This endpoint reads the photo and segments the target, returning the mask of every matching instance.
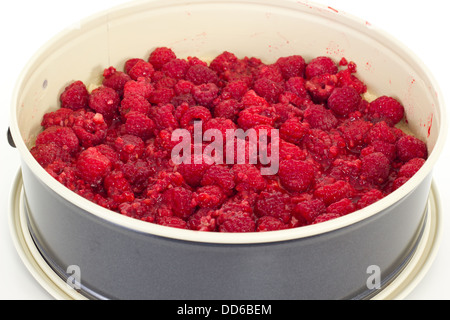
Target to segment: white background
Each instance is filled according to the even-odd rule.
[[[3,111],[0,121],[0,237],[0,299],[53,299],[50,295],[39,285],[24,266],[17,254],[11,240],[8,224],[8,205],[11,186],[19,168],[19,154],[7,144],[6,134],[9,123],[10,102],[16,79],[30,57],[49,39],[64,29],[76,25],[79,20],[98,12],[131,0],[79,0],[75,1],[61,0],[14,0],[16,1],[0,1],[0,105]],[[397,0],[317,0],[316,2],[335,8],[366,20],[377,27],[385,30],[405,44],[421,58],[436,78],[447,102],[450,101],[450,73],[449,42],[450,20],[448,16],[450,5],[448,0],[409,1]],[[448,274],[450,267],[450,223],[447,215],[450,208],[450,202],[447,197],[450,184],[449,179],[449,168],[450,152],[447,146],[435,169],[435,181],[442,197],[444,225],[443,237],[438,255],[429,272],[408,298],[424,300],[431,299],[450,300],[450,278]]]

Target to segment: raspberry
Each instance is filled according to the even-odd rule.
[[[339,216],[344,216],[349,214],[357,210],[357,208],[355,204],[350,199],[346,198],[343,199],[332,204],[327,208],[327,213],[333,213],[341,215]]]
[[[126,74],[129,74],[131,70],[138,62],[142,61],[146,62],[142,59],[138,58],[133,58],[126,61],[124,66],[124,70]]]
[[[314,102],[319,103],[325,103],[332,93],[336,87],[337,83],[337,79],[336,75],[332,75],[327,73],[325,74],[316,76],[312,78],[305,83],[305,87]]]
[[[137,81],[131,80],[126,83],[124,87],[124,91],[123,95],[126,96],[124,97],[134,95],[141,96],[147,100],[151,97],[151,95],[154,90],[154,89],[151,83],[145,78],[140,77]]]
[[[151,108],[150,113],[150,117],[155,123],[157,129],[161,130],[166,129],[172,131],[179,127],[178,122],[174,116],[175,110],[174,106],[170,104],[166,104],[158,107]]]
[[[183,59],[173,59],[164,65],[161,69],[166,76],[179,80],[184,78],[189,68],[189,65],[187,61]]]
[[[86,112],[84,110],[73,112],[73,114],[69,117],[69,120],[72,124],[72,128],[79,140],[81,145],[85,148],[93,147],[102,143],[106,139],[108,125],[106,123],[103,117],[100,113]]]
[[[334,90],[328,99],[328,106],[336,115],[340,117],[344,117],[357,110],[357,109],[361,102],[362,98],[356,90],[348,86],[344,86],[346,87],[338,88],[334,89]]]
[[[141,77],[148,79],[152,79],[151,78],[155,71],[153,66],[149,63],[141,59],[136,61],[133,66],[128,72],[128,74],[131,78],[133,80],[137,80]]]
[[[274,104],[272,105],[275,110],[275,113],[278,115],[277,124],[279,123],[281,124],[292,118],[299,118],[300,121],[303,117],[303,111],[299,108],[288,102],[279,102],[281,103]]]
[[[187,229],[187,223],[182,219],[178,217],[174,216],[164,216],[157,219],[157,224],[168,227],[182,229]]]
[[[249,88],[246,82],[242,80],[234,80],[236,81],[228,82],[227,84],[223,89],[221,94],[221,98],[224,99],[231,99],[240,100],[245,94],[248,90]]]
[[[312,79],[312,78],[326,74],[335,74],[339,71],[337,66],[331,58],[327,57],[318,57],[313,59],[312,59],[306,67],[305,71],[305,75],[307,79]]]
[[[259,169],[255,166],[251,164],[235,164],[232,169],[232,171],[234,174],[234,180],[236,185],[235,188],[238,191],[259,191],[264,190],[266,186],[266,182],[262,176]]]
[[[361,151],[361,155],[367,155],[371,153],[377,152],[381,152],[382,153],[387,157],[389,161],[391,161],[395,160],[396,156],[396,149],[395,144],[393,144],[377,140],[379,141],[373,141],[368,148],[364,149]],[[365,150],[369,148],[369,151]]]
[[[78,174],[82,179],[91,185],[95,186],[100,185],[103,180],[110,172],[112,168],[111,162],[108,158],[98,151],[98,149],[94,147],[91,147],[82,152],[77,159],[76,166]]]
[[[319,199],[315,199],[311,200],[307,200],[299,203],[294,207],[292,214],[300,221],[305,224],[309,224],[313,223],[318,216],[326,212],[326,207],[323,201]]]
[[[208,84],[203,84],[195,86],[192,90],[192,94],[195,100],[198,104],[206,107],[210,107],[212,103],[217,97],[219,93],[219,88],[213,83],[206,83]]]
[[[388,126],[386,122],[382,121],[375,124],[370,131],[369,134],[368,139],[369,137],[369,142],[373,143],[375,141],[382,141],[388,143],[393,144],[397,141],[397,137],[390,126]]]
[[[108,195],[114,202],[118,204],[126,202],[134,202],[134,194],[132,189],[129,183],[125,178],[123,172],[119,171],[113,171],[105,177],[103,184],[106,190]]]
[[[79,139],[71,128],[65,127],[53,126],[46,129],[37,136],[36,142],[36,146],[48,144],[53,143],[60,147],[66,150],[71,154],[75,154],[79,149]]]
[[[415,158],[419,158],[426,159],[428,155],[427,147],[425,143],[417,138],[409,135],[407,135],[402,137],[398,140],[396,144],[397,156],[401,161],[406,162]]]
[[[338,127],[338,129],[346,142],[348,148],[350,149],[361,148],[367,145],[368,141],[368,136],[371,129],[373,125],[369,122],[362,120],[347,120]]]
[[[274,231],[283,230],[288,228],[287,224],[283,223],[281,220],[271,216],[263,216],[257,220],[257,224],[256,229],[257,232],[263,232]]]
[[[30,152],[39,164],[44,168],[58,160],[64,163],[70,162],[71,156],[67,149],[62,148],[53,142],[49,142],[51,143],[37,145],[30,150]]]
[[[289,119],[281,125],[280,130],[280,137],[286,141],[295,144],[299,144],[303,138],[310,130],[310,124],[301,122],[299,118],[294,117]]]
[[[382,96],[373,101],[369,104],[367,112],[370,117],[372,121],[376,122],[381,121],[385,121],[388,125],[393,126],[400,122],[404,116],[404,108],[402,104],[392,97]]]
[[[153,131],[155,128],[155,124],[153,120],[149,118],[144,114],[136,111],[130,111],[126,116],[125,128],[127,133],[133,135],[137,136],[144,140],[146,140],[154,135]]]
[[[410,160],[406,163],[400,168],[398,176],[401,177],[411,178],[413,176],[420,170],[423,165],[424,165],[425,161],[423,158],[415,158]]]
[[[89,93],[86,87],[82,81],[75,81],[65,88],[64,92],[60,96],[61,108],[67,108],[73,110],[77,110],[88,107]]]
[[[242,102],[244,108],[253,107],[257,106],[263,108],[270,107],[270,104],[264,99],[265,98],[258,96],[254,90],[249,90],[242,98],[241,102]]]
[[[293,93],[302,98],[306,98],[308,97],[308,93],[306,89],[306,81],[301,77],[290,77],[286,82],[285,86],[286,90]]]
[[[150,102],[157,105],[162,105],[167,104],[172,102],[172,100],[175,96],[174,90],[170,88],[160,88],[153,91],[149,99]]]
[[[180,120],[180,126],[183,128],[189,128],[193,127],[195,121],[202,121],[203,125],[207,122],[212,118],[211,112],[206,107],[200,106],[190,107],[181,117]]]
[[[254,91],[260,96],[270,103],[276,103],[279,101],[279,97],[283,91],[284,90],[282,86],[277,82],[273,81],[268,78],[258,78],[260,79],[256,80],[253,86]]]
[[[133,94],[127,94],[122,100],[119,109],[120,113],[124,118],[130,112],[138,112],[143,114],[148,115],[150,110],[152,106],[144,96]]]
[[[340,217],[341,217],[341,215],[336,213],[324,213],[326,214],[322,214],[316,217],[313,223],[312,223],[313,225],[322,223],[336,219]]]
[[[299,55],[292,55],[294,56],[282,57],[277,60],[276,64],[279,68],[285,80],[287,80],[293,77],[303,77],[305,73],[306,63],[303,57]]]
[[[388,158],[384,154],[379,152],[375,152],[366,156],[362,158],[361,177],[361,181],[367,181],[371,183],[380,184],[384,183],[388,177],[390,172],[390,162]]]
[[[311,165],[306,162],[301,161],[297,160],[282,160],[279,165],[279,177],[281,185],[287,190],[291,192],[304,192],[310,187],[314,180],[314,169]]]
[[[115,149],[119,154],[121,160],[126,163],[130,160],[134,160],[140,158],[144,152],[145,145],[142,139],[136,136],[127,134],[117,138],[114,144]]]
[[[118,93],[113,89],[105,86],[101,86],[93,91],[92,92],[89,98],[89,107],[97,112],[101,114],[107,119],[113,118],[117,111],[119,107],[120,103],[120,97]]]
[[[284,140],[280,140],[279,149],[279,159],[282,160],[305,160],[307,155],[306,151],[305,151],[296,145],[293,144],[285,141]],[[270,147],[267,149],[269,150],[272,148]]]
[[[304,121],[308,123],[312,129],[318,129],[327,131],[334,128],[338,125],[338,121],[332,112],[321,105],[311,104],[305,111],[303,115],[304,117]]]
[[[41,126],[45,129],[46,129],[52,126],[60,126],[62,127],[67,126],[70,115],[72,115],[73,111],[72,109],[64,108],[60,108],[54,112],[50,112],[45,114],[41,123]]]
[[[208,168],[211,166],[203,159],[202,155],[192,155],[191,159],[190,164],[183,163],[182,162],[178,168],[178,171],[182,176],[186,182],[188,184],[192,187],[196,187],[200,186],[203,176]],[[194,160],[197,158],[198,161]]]
[[[290,196],[287,194],[279,192],[270,192],[262,191],[258,197],[255,206],[255,212],[258,217],[270,216],[278,219],[284,223],[288,223],[291,217],[291,211]]]
[[[361,94],[367,92],[367,86],[359,79],[355,76],[354,77],[353,73],[356,73],[356,65],[352,62],[350,62],[347,69],[340,71],[337,73],[338,81],[338,86],[341,87],[348,86],[354,88],[358,94]]]
[[[232,53],[225,51],[213,59],[211,63],[210,64],[210,68],[220,74],[230,70],[233,70],[235,66],[238,62],[238,58]]]
[[[217,117],[229,119],[236,122],[239,114],[243,107],[241,103],[234,99],[229,99],[227,100],[221,101],[214,109],[214,116]]]
[[[212,185],[216,185],[222,188],[225,193],[229,194],[230,191],[235,187],[234,176],[230,169],[228,167],[220,165],[212,165],[206,169],[201,180],[201,185],[204,186]]]
[[[340,180],[340,181],[317,188],[314,192],[314,196],[318,198],[323,200],[326,205],[328,206],[332,204],[345,198],[350,198],[354,195],[355,191],[351,185],[348,182]]]
[[[206,66],[200,65],[196,65],[192,66],[187,70],[185,79],[191,82],[195,85],[199,85],[207,83],[213,83],[217,84],[218,80],[218,78],[217,73],[213,70]]]
[[[280,83],[284,80],[283,75],[278,64],[273,64],[271,65],[260,65],[257,70],[254,76],[254,79],[266,79],[276,83]]]
[[[207,208],[203,209],[200,209],[196,212],[190,216],[187,222],[188,229],[199,231],[215,231],[217,225],[216,220],[214,216],[214,210],[211,210]]]
[[[256,228],[256,224],[255,220],[247,215],[240,212],[236,212],[236,213],[223,222],[219,227],[220,232],[234,233],[251,232],[255,232]]]
[[[155,49],[154,49],[150,55],[148,61],[156,70],[160,70],[165,64],[177,58],[175,53],[174,53],[172,49],[165,47],[159,47]]]
[[[376,189],[371,189],[363,194],[357,203],[358,208],[361,209],[366,207],[380,200],[385,197],[384,196],[383,194],[380,190]]]
[[[227,198],[220,187],[215,185],[211,185],[207,186],[201,187],[196,190],[193,196],[193,202],[198,206],[202,208],[216,208],[220,206]]]
[[[107,87],[109,87],[113,89],[122,97],[124,93],[124,87],[127,82],[131,80],[131,77],[127,74],[123,72],[119,71],[117,71],[114,67],[110,67],[106,69],[105,69],[103,74],[104,78],[102,84]]]
[[[276,115],[272,111],[272,109],[268,108],[264,108],[259,106],[250,107],[245,109],[239,113],[238,122],[239,126],[245,130],[252,128],[259,125],[267,125],[273,127],[276,119]]]
[[[193,195],[192,191],[189,190],[182,187],[178,187],[174,188],[167,189],[163,194],[163,203],[172,209],[172,212],[178,217],[184,220],[188,218],[193,212],[195,207],[192,203],[192,199]]]
[[[181,79],[175,84],[174,88],[176,96],[177,95],[190,94],[193,88],[194,88],[194,84],[192,82]]]
[[[120,167],[122,171],[124,176],[130,184],[133,190],[133,192],[137,194],[143,192],[148,182],[148,179],[155,174],[156,170],[151,164],[151,163],[145,160],[141,159],[136,159],[127,162]]]

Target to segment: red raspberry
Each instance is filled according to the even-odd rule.
[[[206,83],[208,84],[203,84],[195,86],[192,90],[192,94],[195,100],[199,105],[207,107],[210,107],[212,103],[217,97],[219,93],[219,88],[213,83]]]
[[[360,94],[367,92],[367,87],[361,80],[356,77],[353,73],[356,73],[356,66],[354,62],[350,62],[349,66],[347,69],[340,71],[337,73],[338,81],[338,86],[341,87],[347,86],[351,87],[357,91]]]
[[[390,162],[388,158],[384,154],[379,152],[375,152],[366,156],[362,158],[361,177],[361,181],[367,181],[370,183],[381,184],[385,182],[389,175],[390,171]]]
[[[279,165],[279,177],[281,185],[287,190],[291,192],[297,192],[299,193],[304,192],[310,187],[314,180],[314,169],[309,163],[297,160],[282,160]]]
[[[46,129],[37,136],[36,142],[36,146],[43,145],[51,143],[55,143],[59,147],[64,149],[71,154],[76,153],[79,149],[79,139],[71,128],[65,127],[53,126]]]
[[[336,87],[337,83],[337,79],[336,75],[332,75],[327,73],[325,74],[316,76],[312,78],[305,83],[305,87],[310,95],[313,101],[317,103],[325,103],[332,93]]]
[[[282,160],[305,160],[307,156],[307,152],[302,149],[298,146],[291,143],[285,141],[281,139],[279,145],[279,159]],[[271,150],[271,146],[269,146],[267,150]]]
[[[166,76],[179,80],[184,78],[189,68],[189,65],[187,61],[183,59],[173,59],[164,65],[161,69]]]
[[[222,101],[214,108],[214,116],[217,117],[229,119],[235,122],[236,122],[239,114],[243,107],[241,103],[234,99],[230,99]]]
[[[133,66],[128,72],[128,74],[133,80],[137,80],[141,77],[148,79],[151,79],[155,71],[153,66],[149,63],[141,59],[136,61]]]
[[[281,71],[279,66],[276,64],[268,65],[264,65],[264,64],[259,66],[255,73],[254,78],[255,80],[264,78],[265,79],[269,80],[276,83],[280,83],[284,80],[283,75]]]
[[[190,107],[181,117],[180,120],[180,126],[183,128],[193,128],[195,120],[196,121],[202,121],[203,126],[204,125],[212,118],[211,112],[206,107],[200,106]]]
[[[236,213],[222,223],[219,227],[220,232],[234,233],[251,232],[255,232],[256,228],[256,224],[255,220],[247,215],[240,212],[236,212]]]
[[[371,129],[373,125],[369,122],[362,120],[353,120],[349,119],[340,125],[338,129],[346,142],[348,148],[350,149],[361,148],[366,146],[368,142],[368,136]]]
[[[45,129],[46,129],[52,126],[59,126],[63,127],[68,125],[68,120],[70,116],[74,111],[70,109],[66,108],[60,108],[54,112],[50,112],[45,114],[41,123],[41,126]]]
[[[298,118],[301,120],[303,117],[303,111],[289,102],[282,102],[280,98],[280,103],[275,104],[271,105],[275,108],[275,112],[278,116],[278,123],[282,124],[283,123],[292,118]]]
[[[318,129],[327,131],[334,128],[338,125],[338,121],[332,112],[321,105],[311,104],[305,111],[303,115],[304,117],[304,121],[309,124],[312,129]]]
[[[140,158],[144,152],[145,148],[145,145],[142,139],[136,136],[127,134],[117,138],[114,144],[115,149],[119,154],[121,160],[126,163],[126,162]]]
[[[113,171],[105,177],[103,184],[108,195],[116,204],[127,202],[134,202],[134,194],[131,187],[129,183],[125,178],[123,172],[119,171]]]
[[[301,77],[290,77],[286,82],[285,86],[286,90],[293,93],[302,98],[306,98],[310,95],[308,95],[308,91],[306,89],[306,81]]]
[[[284,140],[291,143],[295,144],[299,144],[305,135],[309,133],[310,129],[310,124],[301,122],[299,118],[295,117],[292,117],[282,124],[280,128],[280,137]]]
[[[389,161],[393,161],[396,157],[396,149],[395,144],[393,144],[381,141],[377,140],[379,141],[373,141],[368,148],[366,148],[361,151],[361,155],[365,156],[366,155],[371,154],[369,153],[379,152],[383,153],[389,160]]]
[[[279,67],[284,78],[286,80],[293,77],[303,77],[305,72],[306,64],[306,63],[303,57],[299,55],[292,55],[294,56],[283,57],[279,58],[275,64]]]
[[[137,160],[132,160],[122,165],[121,168],[125,178],[129,181],[133,190],[136,194],[141,193],[146,187],[148,183],[148,179],[156,173],[156,168],[153,167],[150,162],[142,159],[135,159]]]
[[[254,107],[249,107],[240,112],[237,122],[242,129],[247,130],[256,126],[261,125],[267,125],[273,127],[277,116],[274,111],[274,108],[266,108],[258,106],[252,106]]]
[[[131,77],[127,74],[123,72],[119,71],[117,71],[114,67],[110,67],[106,69],[105,68],[103,75],[104,78],[102,84],[107,87],[109,87],[117,91],[118,95],[122,97],[124,93],[124,87],[127,82],[131,80]]]
[[[172,100],[175,96],[174,90],[170,88],[160,88],[153,91],[149,100],[150,102],[154,104],[161,105],[167,104],[172,102]]]
[[[268,78],[258,78],[255,82],[253,86],[254,91],[260,96],[270,103],[276,103],[279,101],[279,97],[282,93],[284,90],[283,86],[279,83],[271,80]]]
[[[149,117],[154,121],[157,129],[160,130],[165,130],[172,131],[178,128],[179,126],[178,122],[174,115],[175,114],[175,110],[174,106],[170,104],[166,104],[158,107],[151,108]]]
[[[239,100],[245,95],[249,88],[246,82],[242,80],[234,80],[236,81],[228,82],[226,85],[223,89],[221,94],[221,98],[224,99],[232,99]]]
[[[121,214],[132,218],[145,220],[149,222],[154,222],[153,211],[152,213],[151,207],[153,204],[150,199],[136,199],[131,203],[122,203],[118,206],[118,210]]]
[[[326,212],[326,207],[323,201],[319,199],[314,199],[312,200],[307,200],[299,203],[294,207],[293,212],[294,217],[298,220],[303,224],[309,224],[313,223],[318,216]]]
[[[249,90],[242,98],[241,102],[242,102],[244,108],[253,107],[257,106],[265,108],[270,107],[270,105],[265,99],[260,96],[258,96],[254,90]]]
[[[69,120],[72,124],[72,128],[74,132],[77,136],[81,144],[85,148],[89,148],[101,144],[105,140],[107,133],[108,126],[105,121],[103,116],[100,113],[86,112],[82,110],[73,113],[69,118]]]
[[[336,159],[333,163],[330,169],[329,176],[337,180],[343,180],[351,183],[355,182],[359,179],[361,167],[361,160],[357,159],[352,160],[352,159],[347,160],[343,159]]]
[[[172,49],[165,47],[159,47],[155,49],[154,49],[150,55],[148,61],[156,70],[160,70],[163,66],[165,64],[177,58],[175,53],[174,53]]]
[[[138,58],[134,58],[130,59],[125,62],[124,69],[125,73],[129,74],[131,70],[138,62],[142,61],[146,62],[142,59]]]
[[[157,224],[168,227],[182,229],[187,229],[187,222],[182,219],[178,217],[174,216],[162,216],[164,217],[159,217],[157,220]]]
[[[217,225],[216,220],[214,216],[215,211],[207,208],[203,208],[205,209],[200,209],[196,212],[190,216],[187,222],[187,225],[190,230],[203,231],[215,231]]]
[[[317,224],[322,223],[336,219],[342,216],[336,213],[326,213],[318,216],[316,218],[312,224],[314,225]]]
[[[400,168],[398,176],[401,177],[411,178],[413,176],[419,171],[424,164],[425,163],[425,159],[421,158],[415,158],[410,160],[406,163]]]
[[[30,151],[33,156],[40,165],[45,168],[56,161],[60,161],[64,163],[70,162],[71,156],[67,149],[62,148],[53,142],[49,142],[51,143],[37,145],[37,146],[33,147]]]
[[[238,58],[232,53],[225,51],[213,59],[213,60],[210,64],[210,68],[220,74],[230,70],[233,70],[238,62]]]
[[[154,85],[155,89],[169,88],[173,89],[177,83],[179,81],[169,76],[164,76],[159,79],[155,81],[154,80]]]
[[[331,58],[322,56],[323,57],[317,57],[310,61],[305,70],[305,75],[307,79],[311,79],[317,76],[320,76],[324,74],[335,74],[339,71],[337,66]]]
[[[363,194],[357,203],[358,208],[361,209],[366,207],[380,200],[385,197],[384,196],[383,194],[380,190],[376,189],[371,189]]]
[[[194,84],[192,82],[181,79],[175,84],[174,88],[176,96],[177,95],[190,94],[193,88],[194,88]]]
[[[257,220],[257,224],[256,229],[257,232],[264,232],[273,231],[284,230],[288,228],[288,225],[282,222],[281,220],[271,216],[263,216]]]
[[[88,107],[89,93],[86,87],[82,81],[76,81],[71,84],[65,88],[64,92],[60,96],[61,108],[67,108],[73,110],[77,110]]]
[[[151,83],[145,78],[140,77],[137,81],[131,80],[126,83],[124,87],[124,97],[131,95],[136,95],[141,96],[147,100],[150,99],[151,95],[154,90],[154,89]]]
[[[155,124],[153,120],[149,118],[144,114],[136,111],[130,111],[126,116],[125,127],[128,134],[134,135],[139,137],[144,140],[146,140],[154,135]]]
[[[361,102],[362,98],[356,90],[348,86],[344,86],[346,87],[338,88],[334,89],[328,100],[328,106],[337,116],[342,117],[346,117],[351,113],[357,110]]]
[[[392,97],[382,96],[373,101],[368,105],[368,109],[367,111],[372,121],[376,122],[380,121],[384,121],[391,126],[394,126],[402,120],[404,116],[404,108],[402,104]]]
[[[122,164],[121,160],[120,162],[119,154],[110,146],[106,144],[100,144],[102,145],[97,145],[95,148],[103,155],[107,157],[110,161],[114,169],[115,168],[119,168]]]
[[[76,166],[78,174],[82,179],[91,185],[97,186],[100,185],[104,178],[111,172],[112,166],[110,160],[105,156],[101,153],[95,147],[91,147],[82,152],[77,159]]]
[[[255,212],[258,217],[270,216],[278,219],[284,223],[288,223],[291,217],[291,211],[290,196],[287,194],[279,192],[270,192],[262,191],[258,197],[254,208]]]
[[[173,213],[178,217],[185,220],[194,212],[195,207],[192,203],[193,194],[192,191],[182,187],[174,187],[176,188],[171,188],[167,190],[163,193],[163,203],[167,206],[171,208]]]
[[[89,98],[89,107],[97,112],[101,114],[107,119],[113,118],[117,111],[119,107],[120,103],[120,97],[118,93],[113,89],[105,86],[101,86],[93,91],[92,92]]]
[[[332,204],[327,208],[327,213],[333,213],[341,215],[339,216],[344,216],[349,214],[357,210],[357,208],[355,204],[350,199],[346,198],[343,199]]]
[[[200,186],[203,176],[207,170],[211,165],[206,163],[206,162],[201,155],[192,155],[190,164],[183,163],[182,162],[178,168],[178,171],[182,176],[186,182],[188,184],[192,187],[196,187]],[[199,161],[195,161],[196,157]],[[195,162],[199,162],[198,164]]]
[[[133,94],[127,94],[122,100],[119,109],[120,113],[124,118],[130,112],[138,112],[143,114],[148,115],[152,107],[150,103],[144,96]]]
[[[229,194],[231,190],[235,187],[234,175],[231,171],[227,166],[219,165],[213,165],[208,167],[204,173],[201,182],[201,186],[216,185],[221,187],[223,191],[227,194]]]
[[[187,70],[185,80],[187,80],[195,84],[196,85],[200,85],[206,83],[213,83],[217,84],[218,80],[218,77],[216,72],[210,68],[206,66],[200,65],[195,65],[193,66],[192,66]]]
[[[387,142],[385,143],[393,144],[397,141],[397,137],[390,126],[385,122],[384,121],[380,121],[373,126],[369,133],[369,142],[380,141]]]
[[[261,173],[259,169],[255,166],[251,164],[235,164],[232,169],[234,176],[234,180],[236,185],[235,188],[238,191],[260,191],[264,190],[266,186],[266,182]]]
[[[317,188],[314,192],[314,196],[318,198],[323,200],[326,205],[328,206],[332,204],[345,198],[351,198],[355,193],[354,189],[348,182],[340,180],[340,181]]]
[[[426,159],[428,155],[427,147],[425,143],[417,138],[409,135],[405,135],[398,140],[396,144],[397,156],[401,161],[406,162],[415,158],[419,158]]]
[[[211,208],[209,209],[217,208],[225,201],[227,197],[219,186],[213,185],[201,187],[196,190],[193,196],[193,203],[198,206],[202,208]]]

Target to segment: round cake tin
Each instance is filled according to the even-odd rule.
[[[11,113],[11,138],[21,157],[20,197],[12,218],[15,238],[26,234],[28,241],[18,241],[20,250],[33,250],[32,259],[24,259],[29,264],[41,268],[40,276],[48,277],[50,273],[64,283],[71,283],[76,289],[76,298],[101,299],[365,299],[394,296],[385,293],[393,286],[405,288],[405,283],[414,283],[411,277],[420,275],[435,248],[439,217],[436,193],[432,189],[433,168],[444,144],[447,127],[443,97],[435,80],[426,67],[410,50],[395,39],[365,21],[342,12],[309,2],[256,0],[240,1],[192,1],[156,0],[132,2],[96,15],[81,22],[78,28],[64,31],[42,47],[29,62],[19,78],[13,97]],[[158,46],[170,46],[179,57],[197,56],[208,59],[228,50],[240,57],[254,56],[270,63],[281,56],[300,54],[307,60],[320,55],[328,55],[338,60],[344,57],[358,64],[358,76],[366,83],[372,95],[389,95],[397,97],[404,105],[409,128],[418,137],[428,143],[429,157],[422,169],[404,185],[392,194],[365,209],[329,222],[295,229],[261,233],[209,233],[175,229],[135,220],[107,210],[73,193],[51,177],[33,158],[29,150],[41,129],[40,122],[44,114],[59,107],[58,97],[67,83],[74,80],[97,84],[104,68],[123,65],[128,58],[145,57]]]

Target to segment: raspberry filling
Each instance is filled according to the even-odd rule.
[[[254,57],[241,59],[226,50],[208,63],[196,57],[178,58],[171,48],[161,47],[154,50],[147,60],[137,58],[129,59],[121,72],[111,65],[104,70],[102,83],[92,90],[78,79],[66,87],[60,97],[60,109],[46,114],[42,121],[43,129],[30,152],[45,170],[70,190],[103,207],[129,217],[169,227],[212,232],[263,232],[296,228],[324,222],[347,215],[366,207],[385,197],[406,183],[423,165],[429,153],[424,142],[398,128],[404,117],[404,107],[395,97],[382,96],[370,102],[366,97],[367,87],[357,76],[357,65],[344,59],[338,62],[324,56],[307,61],[300,55],[279,58],[275,63],[267,64]],[[249,155],[244,155],[245,162],[213,162],[210,158],[219,159],[218,154],[188,153],[188,162],[175,163],[171,154],[178,142],[173,133],[181,129],[194,136],[198,120],[203,130],[216,129],[226,141],[228,130],[256,130],[257,135],[274,130],[279,133],[278,154],[278,171],[265,176],[260,169],[268,164],[261,161],[249,162]],[[239,138],[247,150],[270,151],[275,144],[275,136],[268,134],[266,149],[259,139],[255,145],[248,137]],[[208,150],[208,144],[219,142],[213,138],[198,145],[188,144],[194,150]]]

